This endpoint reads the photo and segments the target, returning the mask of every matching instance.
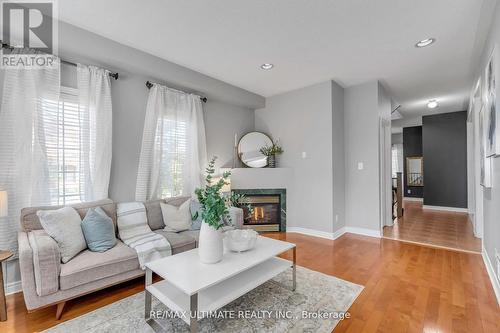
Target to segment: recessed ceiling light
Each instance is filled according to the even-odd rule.
[[[431,100],[427,103],[427,107],[431,109],[433,109],[437,107],[438,107],[438,102],[435,100]]]
[[[420,48],[422,48],[430,45],[434,43],[437,40],[434,38],[428,38],[420,41],[415,44],[415,47]]]
[[[262,68],[260,69],[268,70],[272,69],[274,66],[273,64],[269,63],[265,63],[260,66]]]

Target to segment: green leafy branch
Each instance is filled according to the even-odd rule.
[[[229,184],[228,180],[231,174],[230,172],[224,172],[220,180],[213,184],[213,176],[215,172],[215,162],[218,157],[213,157],[206,169],[206,175],[205,179],[206,183],[204,188],[197,188],[195,192],[202,209],[202,217],[203,221],[218,230],[227,223],[232,223],[229,214],[229,206],[227,205],[225,197],[221,195],[220,191],[224,185]]]

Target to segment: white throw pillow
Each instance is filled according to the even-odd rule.
[[[190,211],[190,204],[191,200],[189,199],[178,207],[162,202],[160,203],[164,222],[165,226],[164,230],[172,232],[178,232],[191,229],[192,219]]]
[[[61,255],[61,260],[64,264],[82,251],[87,248],[84,236],[81,227],[81,218],[77,211],[71,207],[64,207],[57,210],[43,210],[37,211],[37,215],[46,233],[57,241]]]

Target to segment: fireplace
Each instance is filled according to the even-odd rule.
[[[286,189],[246,189],[244,190],[238,189],[233,191],[237,193],[245,195],[246,204],[242,204],[238,205],[244,210],[244,226],[260,232],[282,231],[286,231]],[[248,208],[248,204],[252,209],[251,213]]]

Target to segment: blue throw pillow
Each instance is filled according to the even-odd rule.
[[[199,230],[201,229],[202,217],[202,210],[201,206],[199,202],[195,200],[191,200],[191,205],[190,210],[192,218],[192,221],[191,230]]]
[[[117,241],[116,239],[114,227],[112,219],[99,207],[95,208],[92,208],[88,210],[86,215],[81,224],[82,229],[88,248],[94,252],[103,252],[108,250],[115,246]]]

